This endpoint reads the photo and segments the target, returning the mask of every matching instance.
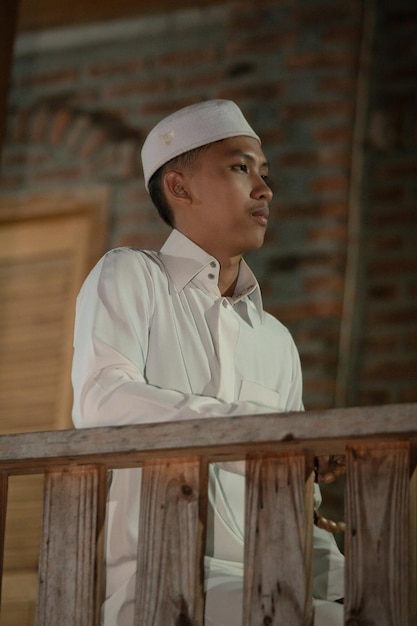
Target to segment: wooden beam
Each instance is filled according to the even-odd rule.
[[[354,408],[234,417],[226,419],[222,417],[165,422],[136,425],[75,430],[49,431],[0,436],[0,467],[12,473],[26,473],[39,471],[41,467],[48,467],[68,464],[68,458],[73,464],[94,463],[100,456],[100,463],[108,462],[110,467],[116,468],[137,466],[147,459],[175,456],[206,455],[220,461],[232,460],[244,457],[246,452],[258,452],[298,450],[310,450],[315,456],[344,453],[347,442],[371,440],[375,443],[393,439],[408,439],[417,446],[417,403],[409,404]]]
[[[2,44],[2,51],[0,55],[0,155],[5,136],[8,96],[14,42],[17,24],[19,7],[19,0],[0,0],[0,40]]]

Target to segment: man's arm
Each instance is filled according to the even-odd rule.
[[[123,249],[107,253],[92,271],[84,284],[77,302],[72,377],[74,392],[73,420],[76,427],[92,427],[219,416],[273,412],[276,408],[249,401],[242,401],[229,404],[214,397],[185,393],[172,389],[161,388],[150,384],[146,381],[145,372],[149,333],[154,309],[157,304],[151,276],[144,257],[133,251]],[[176,363],[169,364],[170,355],[169,348],[161,346],[161,367],[176,367]]]

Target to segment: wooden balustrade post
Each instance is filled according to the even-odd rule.
[[[37,626],[98,626],[102,601],[101,574],[103,555],[103,531],[105,511],[107,476],[106,467],[86,465],[49,469],[45,473],[44,510],[40,552],[38,601],[36,619]]]
[[[299,452],[277,456],[251,455],[247,459],[246,480],[245,568],[244,593],[244,626],[256,626],[263,624],[270,626],[310,626],[312,622],[312,535],[313,513],[313,474],[306,480],[306,464],[304,455]]]
[[[3,576],[4,552],[5,531],[6,521],[7,508],[8,488],[8,476],[6,472],[0,472],[0,605],[1,603],[2,580]]]
[[[405,626],[408,622],[409,614],[408,597],[409,575],[409,457],[410,447],[408,442],[389,442],[348,446],[346,457],[346,521],[347,527],[345,541],[346,567],[345,572],[345,623],[349,626],[358,626],[363,624],[378,626]]]
[[[412,625],[417,624],[417,468],[413,467],[413,473],[410,482],[410,536],[410,551],[409,549],[410,557],[409,567],[410,577],[409,593],[410,605],[410,611],[409,624]]]
[[[203,626],[203,602],[204,551],[207,502],[207,466],[205,462],[201,472],[199,458],[183,458],[146,462],[143,466],[140,511],[136,593],[135,626]]]

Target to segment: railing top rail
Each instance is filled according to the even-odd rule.
[[[37,472],[38,468],[73,463],[105,463],[112,468],[138,466],[146,458],[167,456],[200,455],[219,460],[242,458],[244,452],[252,452],[271,449],[297,449],[310,450],[314,455],[343,453],[347,443],[354,440],[404,438],[417,445],[417,403],[361,407],[224,418],[210,418],[124,426],[14,434],[0,436],[0,468],[12,472]]]

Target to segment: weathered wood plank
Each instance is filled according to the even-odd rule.
[[[405,436],[417,445],[417,403],[374,407],[368,407],[249,416],[227,418],[211,418],[118,427],[97,428],[69,431],[65,430],[0,436],[0,462],[5,469],[18,472],[36,471],[41,465],[54,466],[67,463],[69,458],[75,463],[94,463],[99,457],[101,462],[108,462],[111,467],[125,467],[139,465],[144,459],[165,456],[191,456],[195,453],[209,455],[218,460],[227,460],[242,457],[246,451],[277,451],[310,449],[315,455],[328,454],[343,454],[347,442],[353,439],[387,439]]]
[[[8,487],[8,475],[4,472],[0,472],[0,572],[3,573],[4,553],[5,535],[6,519],[7,509]],[[0,576],[0,605],[1,601],[2,581]]]
[[[409,586],[410,612],[409,624],[412,625],[417,624],[417,468],[415,468],[410,481],[410,528],[409,539],[410,543],[409,550],[410,557],[409,568],[410,582]]]
[[[204,535],[199,513],[199,503],[204,497],[199,488],[199,459],[173,459],[156,463],[148,462],[143,469],[139,530],[135,625],[139,626],[203,626],[203,577]]]
[[[347,530],[346,537],[346,571],[345,618],[347,624],[365,624],[381,626],[405,626],[408,622],[409,609],[408,600],[409,563],[408,559],[409,517],[409,445],[406,441],[384,445],[352,446],[347,449],[346,515]]]
[[[306,481],[306,468],[304,454],[295,454],[276,457],[267,457],[260,455],[250,456],[247,461],[246,480],[245,570],[244,595],[244,626],[256,626],[260,624],[279,626],[286,624],[293,626],[309,626],[312,622],[311,587],[311,544],[313,508],[312,480]]]
[[[60,624],[67,626],[99,626],[99,606],[102,601],[100,586],[101,580],[97,572],[101,570],[102,556],[102,530],[104,519],[106,480],[106,473],[102,467],[85,466],[68,469],[49,470],[45,476],[45,492],[44,513],[40,552],[38,602],[36,620],[37,626],[56,626]]]

